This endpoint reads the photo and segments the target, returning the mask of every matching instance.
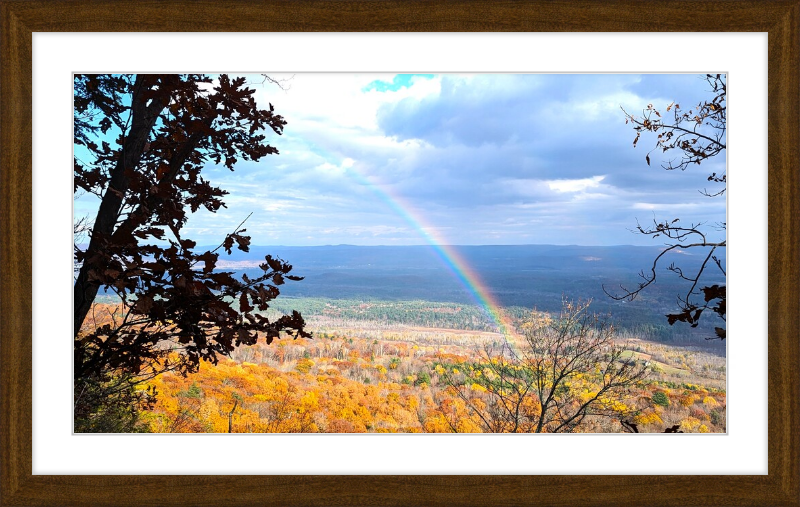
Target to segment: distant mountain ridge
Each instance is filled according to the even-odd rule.
[[[680,326],[668,327],[664,315],[675,310],[676,295],[685,293],[688,286],[665,268],[672,262],[686,269],[699,264],[704,257],[700,250],[690,253],[673,253],[662,260],[658,281],[632,302],[611,300],[603,291],[603,286],[612,291],[622,285],[633,288],[640,279],[637,273],[650,268],[661,247],[616,246],[506,245],[500,246],[464,246],[452,247],[502,306],[519,306],[557,312],[563,297],[574,299],[592,299],[594,311],[612,313],[617,321],[632,329],[640,325],[657,326],[666,333],[703,334],[704,330]],[[340,245],[311,247],[256,246],[248,253],[239,252],[223,259],[238,263],[250,261],[255,265],[267,254],[280,257],[294,266],[293,274],[306,277],[301,281],[280,286],[282,296],[377,300],[423,300],[469,304],[478,304],[469,288],[454,275],[451,268],[431,246],[362,246]],[[255,276],[258,268],[248,268],[233,263],[229,269]],[[724,283],[724,277],[709,273],[708,283]]]
[[[433,267],[442,263],[433,247],[426,245],[404,246],[367,246],[345,245],[317,246],[261,246],[251,246],[249,252],[233,251],[231,255],[221,255],[219,260],[232,261],[257,261],[267,255],[276,255],[297,266],[362,267],[374,265],[418,264]],[[529,268],[538,263],[543,266],[562,267],[564,262],[581,261],[623,263],[641,261],[652,261],[652,257],[661,251],[662,247],[631,246],[627,245],[611,246],[538,245],[469,245],[450,247],[474,267],[488,265],[494,262],[513,262]],[[699,254],[687,254],[688,257],[699,257]],[[201,249],[215,247],[197,247]]]
[[[592,307],[596,312],[612,314],[613,320],[629,329],[648,329],[652,335],[663,335],[663,339],[680,339],[685,335],[696,342],[713,333],[714,320],[708,319],[696,330],[684,325],[668,326],[664,315],[676,310],[676,296],[685,294],[688,285],[666,269],[672,262],[688,270],[700,264],[705,255],[698,248],[689,253],[671,253],[661,260],[658,283],[649,287],[633,302],[611,300],[603,291],[603,286],[613,292],[621,285],[634,289],[640,279],[637,273],[649,270],[662,247],[624,246],[526,245],[453,246],[452,248],[501,306],[535,308],[546,311],[559,311],[563,299],[593,299]],[[280,287],[281,297],[380,300],[420,300],[479,305],[471,289],[453,274],[453,268],[432,246],[265,246],[251,246],[250,252],[234,251],[232,255],[221,254],[218,268],[257,277],[265,255],[277,256],[294,266],[292,273],[305,278],[301,281],[289,281]],[[725,278],[710,271],[705,284],[725,282]],[[197,247],[198,251],[215,248]],[[723,250],[720,261],[726,262]]]

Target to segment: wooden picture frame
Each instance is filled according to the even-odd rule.
[[[691,0],[617,1],[561,1],[537,0],[512,2],[387,0],[383,1],[337,1],[221,0],[217,2],[108,0],[36,1],[1,1],[0,94],[0,358],[0,505],[116,505],[202,505],[225,506],[284,505],[605,505],[614,506],[751,505],[800,506],[800,311],[800,219],[800,113],[800,0],[770,1]],[[652,29],[664,31],[722,32],[733,31],[768,32],[769,268],[768,475],[746,476],[232,476],[32,476],[32,173],[32,32],[63,31],[246,31],[559,31],[632,32]]]

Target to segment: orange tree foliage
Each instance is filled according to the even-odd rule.
[[[237,349],[233,360],[221,361],[218,366],[202,363],[199,371],[186,377],[170,373],[153,380],[152,384],[161,394],[154,409],[146,414],[146,421],[153,432],[227,432],[229,428],[234,432],[421,432],[442,433],[487,431],[475,409],[487,411],[485,384],[478,380],[456,386],[448,385],[447,378],[456,375],[492,378],[492,367],[475,368],[477,352],[471,356],[460,349],[419,345],[419,354],[412,358],[407,353],[413,348],[388,340],[383,348],[393,353],[383,355],[367,353],[375,348],[373,339],[325,336],[314,340],[299,339],[279,347],[259,345]],[[725,393],[692,384],[674,385],[654,381],[649,384],[631,387],[624,402],[625,410],[618,406],[617,418],[626,417],[643,431],[659,432],[676,425],[688,432],[725,431]],[[595,432],[619,432],[623,427],[611,418],[587,417],[576,431]],[[591,396],[598,386],[587,376],[571,380],[568,387],[576,402]],[[542,409],[535,398],[526,397],[520,405],[521,412],[535,418]],[[659,391],[669,399],[667,407],[653,402],[654,395]],[[355,349],[360,354],[352,361],[339,359]],[[458,394],[460,388],[468,395],[468,401]],[[685,407],[680,400],[692,401]],[[690,417],[701,422],[694,425]]]
[[[241,400],[233,417],[232,431],[237,432],[278,432],[282,433],[329,432],[418,432],[423,430],[417,411],[420,403],[416,396],[410,394],[413,386],[381,382],[375,385],[368,385],[344,378],[337,374],[316,374],[293,371],[285,372],[268,366],[249,363],[239,364],[232,360],[220,362],[217,366],[202,364],[198,373],[185,378],[179,375],[165,374],[153,380],[152,384],[161,394],[154,410],[145,415],[152,430],[158,432],[228,432],[228,416],[235,399]],[[197,401],[190,404],[184,400],[190,380],[202,390],[202,394]]]

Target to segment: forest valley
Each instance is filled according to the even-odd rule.
[[[694,346],[676,346],[642,340],[628,332],[610,329],[613,340],[603,344],[598,363],[569,371],[550,393],[552,399],[543,418],[542,403],[548,392],[545,384],[544,396],[536,391],[536,380],[553,386],[555,379],[546,372],[556,371],[552,342],[545,355],[515,356],[515,351],[530,344],[521,336],[507,348],[500,333],[475,329],[479,308],[446,303],[328,301],[299,299],[286,304],[306,308],[307,319],[314,338],[280,339],[269,345],[262,338],[253,346],[241,346],[217,364],[202,361],[198,371],[185,376],[169,371],[135,387],[144,408],[124,407],[130,431],[169,433],[269,433],[312,432],[345,433],[378,432],[439,433],[564,431],[573,432],[726,432],[725,356]],[[95,326],[120,317],[121,307],[99,302],[93,312]],[[513,320],[523,328],[538,324],[545,327],[558,317],[531,312],[526,319],[517,313]],[[399,315],[410,314],[442,317],[406,324],[398,323]],[[631,366],[618,389],[605,389],[626,363]],[[575,356],[575,343],[568,343],[561,352]],[[537,357],[545,359],[538,371],[533,365]],[[589,333],[594,340],[599,330],[595,325]],[[580,304],[573,304],[573,310],[589,311]],[[95,423],[102,432],[103,415]],[[119,420],[121,414],[108,414],[109,418]]]

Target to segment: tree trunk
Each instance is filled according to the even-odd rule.
[[[131,106],[131,127],[125,138],[119,160],[112,172],[108,187],[103,196],[93,228],[85,259],[81,267],[74,286],[74,336],[77,337],[84,320],[96,297],[99,287],[97,283],[92,281],[91,273],[103,267],[96,259],[100,258],[119,218],[124,195],[128,189],[129,183],[126,171],[135,169],[139,163],[146,143],[161,111],[166,105],[166,99],[162,94],[148,104],[141,91],[152,88],[159,78],[152,75],[137,75],[133,90]]]
[[[229,414],[229,420],[228,433],[232,433],[232,418],[235,410],[238,404],[238,400],[235,400],[235,402],[232,409]]]

